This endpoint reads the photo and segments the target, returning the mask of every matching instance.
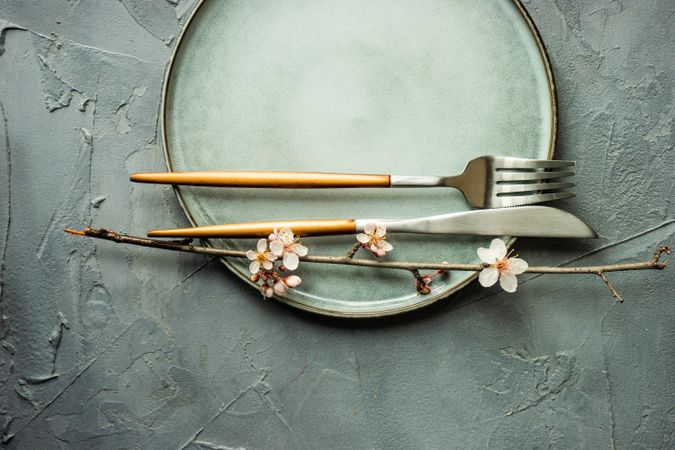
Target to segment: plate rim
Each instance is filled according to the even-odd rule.
[[[432,296],[417,296],[423,300],[414,302],[408,305],[379,311],[342,311],[317,307],[298,302],[288,297],[275,295],[271,297],[280,302],[298,309],[330,317],[349,318],[376,318],[397,315],[426,307],[459,291],[475,280],[480,275],[476,272],[465,280]],[[514,5],[526,23],[529,31],[536,44],[539,55],[545,70],[548,90],[550,99],[549,105],[551,114],[549,145],[547,158],[552,159],[555,153],[558,134],[558,104],[556,83],[549,55],[539,31],[529,13],[525,8],[520,0],[508,0]],[[167,133],[167,99],[171,77],[175,61],[189,27],[201,8],[208,0],[199,0],[184,23],[177,37],[168,62],[163,80],[160,102],[160,126],[163,151],[168,171],[174,172],[169,152],[169,147]],[[231,272],[251,286],[258,287],[247,275],[239,270],[227,259],[222,257],[218,258]],[[192,226],[198,226],[187,206],[179,188],[174,185],[173,190],[184,213]],[[511,247],[516,240],[513,236],[507,239],[507,247]],[[206,246],[214,247],[208,240],[201,240]]]

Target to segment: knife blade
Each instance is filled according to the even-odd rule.
[[[368,219],[356,221],[357,228],[361,229],[368,223],[380,223],[386,225],[388,232],[428,233],[433,234],[462,234],[473,235],[535,237],[568,238],[597,238],[597,233],[586,223],[571,213],[557,208],[541,206],[521,206],[516,207],[467,211],[413,219],[401,220],[384,220]]]
[[[507,236],[565,238],[597,238],[596,232],[586,223],[570,213],[553,207],[536,206],[517,207],[468,211],[411,219],[319,219],[252,222],[183,228],[152,230],[147,233],[149,237],[235,238],[267,237],[275,228],[291,228],[297,236],[309,236],[346,235],[361,232],[368,223],[385,225],[389,233],[453,234],[468,235]]]

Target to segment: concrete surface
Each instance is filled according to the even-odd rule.
[[[162,78],[174,38],[195,0],[0,0],[0,228],[2,336],[0,351],[0,434],[8,448],[214,448],[673,448],[675,444],[675,278],[672,271],[619,273],[610,277],[627,301],[616,305],[598,277],[526,276],[516,296],[474,285],[422,312],[376,321],[346,321],[316,317],[263,299],[212,259],[68,237],[60,229],[90,224],[138,234],[157,224],[184,226],[186,222],[171,189],[142,189],[125,182],[129,171],[164,169],[157,120]],[[673,213],[674,180],[673,97],[675,3],[669,0],[640,2],[533,0],[526,2],[549,50],[558,84],[560,107],[559,157],[578,160],[577,196],[562,205],[594,225],[602,237],[593,243],[556,243],[532,240],[519,242],[520,255],[537,264],[617,262],[648,258],[656,244],[675,243]]]

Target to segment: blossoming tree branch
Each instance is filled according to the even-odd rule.
[[[300,262],[346,265],[408,271],[412,274],[417,292],[423,295],[430,293],[433,277],[453,271],[479,272],[478,282],[485,287],[490,287],[498,282],[505,291],[511,293],[515,292],[518,284],[517,275],[525,273],[550,274],[588,274],[597,276],[605,283],[613,297],[620,303],[624,300],[605,274],[612,272],[639,270],[664,270],[668,262],[660,260],[663,254],[671,255],[670,246],[658,247],[649,260],[627,263],[571,267],[531,266],[525,260],[511,254],[502,239],[493,239],[488,248],[480,247],[476,252],[482,263],[476,264],[437,262],[382,261],[386,254],[394,249],[387,239],[386,227],[368,223],[363,232],[356,235],[356,242],[344,256],[311,256],[308,249],[289,228],[274,231],[269,236],[258,241],[255,250],[241,251],[191,245],[192,240],[160,240],[121,234],[111,230],[86,227],[81,231],[67,229],[63,231],[72,235],[91,237],[120,243],[229,258],[244,258],[250,261],[248,268],[251,281],[259,285],[260,292],[266,298],[281,294],[302,284],[302,279],[297,275],[288,273],[298,269]],[[374,258],[360,259],[354,257],[361,248]],[[423,269],[435,271],[428,274],[420,274]]]

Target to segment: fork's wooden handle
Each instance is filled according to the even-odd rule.
[[[301,220],[254,222],[185,228],[152,230],[146,234],[150,237],[179,237],[202,238],[242,238],[267,237],[275,228],[280,229],[287,227],[292,229],[293,233],[300,236],[313,236],[346,235],[356,233],[355,219],[318,219],[316,220]]]
[[[390,175],[298,172],[276,171],[200,171],[198,172],[171,172],[149,173],[135,173],[130,176],[130,180],[134,182],[208,186],[235,187],[284,188],[291,189],[314,188],[346,188],[369,187],[391,187]]]

